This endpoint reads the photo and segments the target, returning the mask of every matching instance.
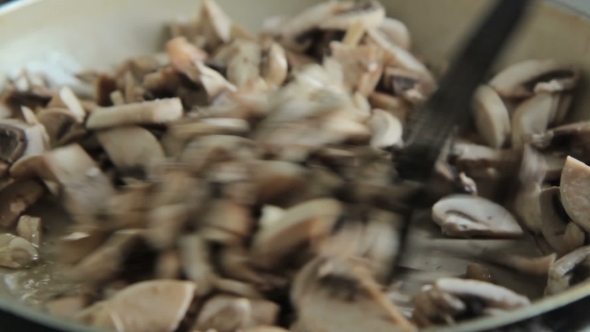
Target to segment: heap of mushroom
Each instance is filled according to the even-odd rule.
[[[89,72],[78,75],[79,87],[57,87],[45,76],[24,72],[6,83],[0,106],[2,189],[0,193],[0,225],[7,233],[0,235],[0,266],[17,269],[32,267],[44,256],[41,219],[23,213],[47,192],[59,200],[73,221],[59,243],[59,259],[70,279],[79,285],[46,301],[46,309],[55,314],[119,331],[285,331],[356,331],[360,321],[366,331],[404,330],[492,315],[530,304],[528,299],[501,286],[468,277],[440,279],[415,296],[413,317],[404,316],[384,291],[397,248],[400,205],[414,188],[394,186],[395,173],[390,152],[402,146],[408,117],[436,88],[435,76],[411,51],[410,33],[402,22],[388,17],[378,0],[320,3],[291,18],[267,19],[258,37],[233,22],[213,0],[206,0],[197,19],[173,23],[164,54],[129,59],[112,72]],[[446,236],[512,238],[531,232],[563,258],[553,264],[554,255],[535,266],[536,274],[549,274],[548,293],[553,294],[585,279],[579,267],[590,260],[586,240],[590,170],[585,138],[590,132],[588,123],[563,125],[579,75],[577,70],[550,60],[529,60],[506,68],[478,90],[473,104],[475,136],[468,129],[440,159],[429,192],[436,201],[431,214]],[[505,181],[520,179],[514,206],[492,201]],[[502,263],[523,267],[513,258]]]

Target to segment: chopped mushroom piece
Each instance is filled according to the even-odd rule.
[[[33,244],[38,249],[42,242],[42,231],[41,218],[24,215],[19,218],[17,226],[17,231],[18,235]]]
[[[13,226],[17,221],[20,215],[40,199],[44,192],[43,187],[35,181],[31,180],[26,180],[22,181],[14,181],[0,190],[0,226],[7,228]]]
[[[550,122],[552,122],[554,117],[558,98],[549,93],[540,93],[523,103],[516,109],[512,118],[512,147],[519,147],[526,143],[530,142],[534,136],[545,132]]]
[[[198,288],[195,293],[200,296],[203,296],[207,294],[211,291],[213,281],[216,277],[208,259],[209,254],[209,250],[206,243],[202,237],[198,235],[184,235],[179,239],[178,244],[183,270],[188,279],[198,283]]]
[[[94,326],[118,331],[139,332],[151,331],[172,332],[176,330],[187,312],[193,300],[195,291],[199,286],[191,282],[172,280],[161,280],[159,281],[148,281],[135,284],[124,289],[108,300],[97,303],[79,313],[76,318],[81,321]]]
[[[446,197],[435,204],[432,209],[432,217],[435,222],[440,225],[444,234],[455,237],[465,237],[480,236],[505,238],[520,237],[524,232],[512,215],[503,207],[491,201],[484,198],[468,195],[457,194]]]
[[[560,197],[560,189],[557,187],[543,189],[539,197],[539,201],[541,209],[542,219],[541,230],[544,237],[550,245],[560,256],[568,253],[583,246],[585,241],[585,232],[574,223],[570,221],[561,204]]]
[[[587,217],[590,212],[590,203],[587,199],[590,195],[590,167],[583,163],[571,157],[567,157],[562,173],[560,184],[560,195],[563,206],[569,217],[579,226],[583,228],[586,232],[590,232],[590,221]]]
[[[59,259],[61,263],[68,264],[76,264],[91,253],[100,246],[107,240],[108,236],[104,231],[88,230],[86,231],[77,231],[61,238],[58,245]]]
[[[502,97],[511,98],[518,98],[529,97],[536,93],[550,92],[549,93],[565,91],[573,89],[576,85],[580,75],[579,71],[568,66],[559,63],[553,60],[527,60],[508,67],[496,75],[489,83]]]
[[[482,85],[477,91],[474,98],[474,113],[475,123],[479,133],[490,147],[498,149],[503,147],[511,132],[511,126],[509,112],[499,95],[490,87],[486,85]]]
[[[0,234],[0,266],[16,269],[30,267],[33,263],[39,259],[39,254],[32,244],[24,238],[15,236],[11,234]]]
[[[166,99],[121,105],[118,106],[95,108],[88,118],[85,126],[89,129],[102,129],[116,126],[150,124],[159,124],[177,120],[182,117],[183,111],[182,103],[179,98]]]
[[[561,293],[571,287],[586,281],[590,276],[588,272],[590,269],[590,246],[585,246],[574,251],[558,259],[551,267],[548,274],[547,286],[545,290],[546,295],[553,295]]]
[[[378,109],[374,109],[368,124],[372,132],[372,136],[370,145],[375,148],[385,149],[398,146],[402,144],[402,140],[403,128],[400,120],[388,112]]]
[[[42,125],[25,123],[15,119],[0,119],[0,160],[9,163],[13,163],[22,156],[36,155],[44,152],[49,146],[47,139],[47,133]]]
[[[530,305],[530,301],[525,297],[517,294],[503,287],[480,281],[449,278],[438,279],[434,284],[425,286],[422,293],[414,298],[415,306],[413,320],[417,322],[420,327],[425,327],[447,323],[452,324],[460,320],[476,318],[482,316],[494,316],[521,307]]]

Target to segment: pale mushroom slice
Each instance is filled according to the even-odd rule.
[[[177,239],[180,234],[189,220],[189,207],[185,204],[170,204],[153,208],[146,216],[148,230],[146,234],[146,237],[149,243],[154,247],[160,249],[167,249],[174,246]]]
[[[266,228],[259,231],[254,237],[252,245],[252,256],[253,264],[261,267],[270,268],[278,265],[284,263],[283,259],[303,245],[312,240],[327,236],[343,211],[343,206],[338,200],[327,198],[308,201],[295,206],[286,210],[284,215],[280,220]]]
[[[257,80],[261,80],[260,67],[262,60],[261,56],[262,52],[262,47],[258,42],[245,40],[236,40],[233,44],[233,54],[229,60],[227,66],[227,79],[239,89],[249,85],[256,84]]]
[[[571,287],[586,281],[590,276],[588,272],[590,269],[590,246],[585,246],[574,251],[562,257],[555,262],[550,269],[547,284],[545,291],[545,295],[553,295],[561,293]]]
[[[575,158],[568,157],[563,169],[560,182],[560,195],[563,206],[569,217],[578,225],[588,232],[590,231],[590,221],[587,217],[590,212],[590,203],[586,198],[590,193],[590,167]]]
[[[364,246],[362,256],[368,260],[370,269],[377,280],[384,283],[391,272],[391,265],[398,250],[399,244],[397,240],[402,220],[400,215],[397,215],[388,211],[375,209],[370,212],[367,222],[369,222],[363,231],[363,243],[360,245]]]
[[[99,302],[79,313],[75,317],[81,321],[94,326],[119,331],[138,332],[151,331],[172,332],[176,330],[185,316],[193,300],[195,291],[199,286],[191,282],[175,280],[158,280],[154,281],[145,281],[130,286],[117,293],[111,298],[105,301]]]
[[[247,328],[254,325],[252,314],[252,306],[249,300],[245,298],[236,298],[224,295],[217,295],[206,302],[200,312],[193,328],[200,331],[214,330],[220,332],[230,332]]]
[[[38,249],[42,242],[42,229],[41,218],[37,217],[27,216],[29,215],[24,215],[19,218],[17,226],[17,231],[18,235],[26,240],[32,244]]]
[[[255,146],[254,142],[246,138],[236,136],[224,135],[209,135],[195,138],[187,144],[179,157],[180,161],[189,165],[196,171],[200,171],[213,164],[219,162],[234,160],[251,160],[256,157]]]
[[[97,139],[117,169],[122,172],[139,170],[147,173],[153,166],[164,161],[165,157],[163,149],[154,135],[144,128],[137,126],[124,126],[100,131],[96,133]]]
[[[12,227],[17,221],[20,215],[40,199],[44,193],[44,187],[34,180],[22,180],[20,181],[15,181],[2,188],[0,192],[0,226],[5,228]]]
[[[14,162],[23,156],[34,155],[42,153],[49,148],[49,143],[47,140],[47,133],[42,125],[30,124],[14,119],[0,119],[0,146],[3,146],[0,150],[0,160],[10,164]]]
[[[385,17],[385,9],[379,1],[375,0],[363,0],[354,4],[354,6],[333,16],[331,16],[320,22],[319,28],[325,30],[347,30],[353,23],[361,22],[366,28],[371,28],[380,26]]]
[[[24,238],[15,236],[11,234],[0,234],[0,266],[16,269],[29,267],[39,259],[39,254],[32,244]]]
[[[377,29],[380,32],[391,42],[407,50],[411,49],[411,39],[409,31],[406,25],[402,21],[389,17],[385,17]]]
[[[368,96],[376,87],[383,71],[383,51],[378,47],[373,45],[350,46],[337,42],[330,43],[331,57],[340,63],[343,69],[344,79],[344,85],[348,91],[353,92],[357,91],[364,96]]]
[[[577,85],[580,75],[578,70],[553,60],[533,60],[526,60],[512,65],[497,74],[488,84],[497,91],[503,98],[518,98],[529,97],[536,93],[551,93],[571,90]]]
[[[233,22],[215,1],[211,0],[205,0],[202,5],[199,18],[199,22],[200,34],[204,40],[204,46],[212,50],[223,44],[227,43],[231,40]]]
[[[104,231],[95,229],[84,229],[75,231],[59,239],[57,246],[58,256],[59,262],[68,265],[73,265],[79,262],[101,246],[108,238],[108,233]]]
[[[270,42],[263,45],[260,70],[260,74],[269,86],[279,87],[284,83],[287,78],[289,68],[286,52],[282,46],[275,42]]]
[[[254,221],[252,220],[250,208],[225,199],[221,199],[209,203],[209,210],[203,218],[202,223],[202,228],[212,228],[229,233],[235,236],[237,243],[232,244],[240,244],[246,240],[252,233],[254,226]],[[214,242],[215,242],[215,239],[207,239]]]
[[[183,116],[183,107],[180,98],[167,98],[158,100],[127,104],[119,106],[105,107],[101,107],[94,109],[87,119],[86,126],[89,129],[101,129],[118,126],[131,125],[154,124],[159,124],[177,120]]]
[[[469,237],[478,236],[498,238],[510,238],[519,237],[524,234],[522,229],[514,217],[503,207],[487,199],[470,195],[458,194],[445,197],[434,205],[432,209],[432,220],[441,226],[443,234],[454,237]]]
[[[122,230],[116,232],[105,242],[80,261],[69,270],[67,274],[72,280],[83,282],[93,285],[99,285],[110,280],[125,269],[124,263],[132,251],[144,244],[144,237],[141,230]]]
[[[185,37],[177,37],[170,40],[166,44],[166,49],[168,57],[173,68],[177,71],[183,73],[193,81],[198,81],[198,72],[196,69],[196,64],[204,61],[207,57],[207,53],[190,43],[188,41]]]
[[[475,95],[473,104],[475,124],[479,133],[489,146],[497,149],[502,148],[509,137],[511,132],[511,124],[508,109],[496,91],[487,85],[483,85],[478,88]]]
[[[543,215],[541,209],[539,197],[541,193],[547,167],[545,163],[545,159],[531,147],[527,145],[523,150],[523,155],[518,179],[519,181],[518,191],[513,204],[515,212],[520,219],[528,229],[534,233],[541,233]]]
[[[243,135],[249,132],[250,126],[246,120],[233,118],[206,118],[195,121],[184,121],[176,123],[172,123],[167,126],[170,134],[180,139],[185,140],[207,135]]]
[[[558,99],[555,95],[548,93],[539,93],[521,104],[515,111],[512,117],[512,147],[519,147],[526,143],[530,142],[534,136],[545,132],[550,122],[552,122],[557,106]]]
[[[372,116],[369,118],[368,125],[371,130],[372,134],[370,145],[375,148],[384,149],[400,146],[403,142],[402,138],[403,132],[403,126],[399,119],[388,112],[380,109],[374,109],[372,112]]]
[[[553,249],[560,255],[564,255],[584,245],[585,239],[579,237],[576,229],[578,226],[570,221],[568,216],[562,206],[560,199],[560,189],[557,187],[543,189],[539,198],[542,216],[541,230],[544,237]]]
[[[485,316],[497,315],[512,310],[532,304],[529,299],[504,287],[476,280],[470,280],[451,278],[442,278],[430,285],[425,286],[424,292],[415,298],[415,308],[413,317],[421,327],[436,325],[444,322],[451,324],[461,320]]]

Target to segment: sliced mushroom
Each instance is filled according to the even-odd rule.
[[[168,249],[170,250],[162,251],[158,256],[157,261],[155,267],[155,279],[176,279],[180,277],[181,271],[181,261],[180,256],[177,250],[173,249]]]
[[[190,43],[188,41],[185,37],[177,37],[170,40],[166,43],[166,49],[168,57],[173,68],[179,72],[183,73],[188,76],[192,80],[198,80],[198,73],[196,70],[196,64],[204,61],[207,57],[207,53]]]
[[[549,124],[553,119],[558,99],[554,95],[547,93],[540,93],[523,103],[516,109],[512,118],[512,143],[513,147],[519,147],[531,141],[534,135],[538,135],[545,132]]]
[[[105,301],[99,302],[79,313],[77,319],[94,326],[119,331],[139,332],[148,331],[154,331],[171,332],[175,331],[186,314],[193,300],[194,293],[198,286],[191,282],[171,280],[158,280],[141,282],[128,287],[116,294],[111,298]]]
[[[72,90],[67,87],[65,87],[60,90],[59,95],[60,99],[79,123],[83,122],[86,116],[86,112],[83,106]]]
[[[64,109],[58,108],[51,108],[39,111],[36,115],[38,120],[45,128],[47,132],[51,146],[56,147],[69,143],[74,140],[82,137],[85,133],[82,123],[78,122],[78,119],[70,112]]]
[[[244,240],[251,234],[254,225],[250,214],[250,210],[245,206],[240,205],[228,200],[218,200],[211,203],[210,204],[209,212],[204,216],[203,223],[203,227],[216,228],[231,233]]]
[[[585,240],[584,231],[581,235],[576,229],[577,225],[569,221],[568,217],[560,202],[560,190],[557,186],[542,190],[539,200],[541,208],[542,218],[541,230],[544,237],[554,250],[560,255],[566,254],[584,245]]]
[[[26,180],[22,181],[15,181],[0,190],[0,226],[5,228],[12,227],[17,221],[20,215],[40,199],[44,192],[44,188],[38,183],[32,180]]]
[[[134,103],[118,106],[96,108],[90,115],[86,123],[87,128],[92,129],[101,129],[118,126],[140,124],[159,124],[177,120],[182,116],[183,112],[182,104],[179,98],[170,98],[168,99],[163,99],[138,103]]]
[[[128,126],[124,127],[119,127],[97,132],[97,138],[103,148],[115,166],[120,171],[129,171],[140,170],[145,172],[150,170],[152,166],[164,161],[165,157],[163,149],[157,139],[147,130],[138,126]]]
[[[230,41],[233,24],[231,20],[215,1],[211,0],[205,0],[202,5],[199,20],[200,32],[204,38],[206,47],[210,49],[214,49],[219,45]]]
[[[344,77],[344,85],[347,90],[353,92],[357,91],[364,96],[368,96],[376,87],[383,71],[383,53],[381,49],[374,45],[350,46],[337,42],[331,42],[330,46],[332,58],[340,63],[345,70],[343,71]]]
[[[451,324],[464,319],[475,318],[479,316],[497,315],[506,311],[530,305],[529,299],[503,287],[480,281],[449,278],[438,279],[433,285],[427,286],[421,296],[414,299],[416,307],[412,317],[423,327],[435,325],[444,322]]]
[[[576,86],[580,75],[578,70],[562,64],[553,60],[527,60],[511,65],[496,75],[489,83],[502,97],[509,98],[516,98],[529,97],[536,93],[551,93],[571,90]]]
[[[363,238],[365,248],[363,255],[370,263],[370,268],[374,275],[376,280],[384,283],[391,272],[391,265],[397,253],[399,244],[396,240],[398,237],[398,233],[401,227],[401,217],[390,212],[376,209],[369,214],[368,223],[364,231]]]
[[[395,96],[400,96],[406,100],[414,104],[423,102],[433,93],[436,88],[436,84],[429,75],[425,75],[422,73],[394,67],[387,67],[384,72],[383,79],[385,88],[392,92]]]
[[[19,218],[17,226],[17,231],[18,235],[26,240],[32,244],[37,248],[39,248],[42,242],[42,231],[41,218],[37,217],[27,216],[29,215],[24,215]]]
[[[242,137],[226,135],[210,135],[208,136],[198,137],[187,143],[179,159],[183,162],[191,166],[194,170],[198,172],[215,163],[220,162],[234,160],[247,160],[255,158],[254,143],[250,140]]]
[[[209,250],[207,244],[201,236],[197,235],[184,235],[178,240],[178,245],[181,258],[182,266],[184,273],[188,279],[198,283],[198,288],[196,291],[197,296],[203,296],[209,293],[212,289],[214,279],[216,279],[213,269],[209,262]]]
[[[101,246],[108,238],[108,234],[102,231],[91,229],[87,230],[77,231],[61,238],[58,244],[59,262],[72,265],[77,263]]]
[[[248,299],[244,298],[239,298],[223,295],[217,295],[206,302],[200,312],[193,329],[204,331],[212,329],[219,332],[230,332],[243,329],[254,326],[252,311],[252,305]]]
[[[570,218],[579,226],[588,232],[590,231],[590,221],[587,217],[590,212],[590,202],[586,199],[590,194],[590,167],[583,163],[571,157],[567,157],[562,173],[560,184],[560,191],[561,201],[565,210]]]
[[[505,253],[500,253],[495,252],[486,254],[487,258],[490,262],[507,267],[524,274],[533,275],[538,275],[543,276],[548,274],[548,272],[555,261],[557,256],[555,253],[542,257],[531,258]]]
[[[53,300],[52,300],[45,304],[45,307],[48,312],[54,315],[61,316],[59,317],[73,318],[82,310],[90,304],[88,298],[81,295],[75,296],[68,296]]]
[[[553,295],[561,293],[571,287],[586,281],[590,276],[590,246],[585,246],[574,251],[562,257],[555,262],[550,269],[547,284],[545,291],[545,295]]]
[[[288,63],[286,53],[282,46],[274,42],[270,42],[263,50],[263,56],[261,60],[261,66],[260,71],[261,75],[269,86],[280,87],[286,79],[288,74]]]
[[[466,274],[466,278],[480,281],[490,283],[495,283],[489,268],[483,265],[475,263],[471,263],[467,265]]]
[[[407,50],[411,49],[411,39],[409,31],[407,27],[404,23],[399,20],[389,17],[385,17],[380,25],[377,30],[386,36],[389,41]]]
[[[468,195],[459,194],[446,197],[435,204],[432,209],[432,217],[435,222],[440,225],[444,234],[453,237],[467,237],[478,236],[506,238],[518,237],[522,235],[523,231],[510,212],[501,206],[484,198]]]
[[[307,170],[299,165],[292,163],[280,161],[257,161],[253,166],[253,179],[258,187],[258,196],[257,201],[261,204],[268,204],[280,206],[289,206],[294,200],[297,201],[296,195],[302,191],[307,186],[306,177],[308,174]]]
[[[515,198],[514,205],[515,212],[529,230],[535,233],[540,233],[542,226],[542,215],[539,197],[542,190],[542,185],[545,178],[546,169],[545,160],[541,155],[528,146],[525,146],[519,176],[519,185],[518,192]]]
[[[39,254],[33,245],[28,241],[21,237],[18,237],[11,234],[0,234],[0,266],[16,269],[30,267],[33,263],[39,259]]]
[[[147,215],[148,223],[148,231],[146,235],[147,239],[152,246],[159,249],[167,249],[175,245],[176,240],[183,230],[189,219],[189,207],[184,204],[171,204],[157,207],[151,210]]]
[[[228,62],[227,73],[227,77],[230,82],[234,84],[238,89],[256,83],[256,81],[261,79],[260,70],[262,49],[260,44],[254,41],[242,40],[236,40],[233,45],[234,53]]]
[[[316,199],[295,206],[286,210],[282,219],[269,227],[261,230],[255,235],[252,248],[253,256],[253,263],[262,267],[272,267],[281,263],[284,258],[302,245],[316,238],[321,238],[329,233],[342,212],[342,207],[341,203],[333,199]]]
[[[490,147],[498,149],[502,147],[510,135],[511,129],[510,119],[508,110],[497,92],[487,85],[481,85],[477,91],[474,98],[474,113],[475,123],[479,133]]]
[[[404,124],[411,110],[411,107],[408,102],[401,98],[393,96],[389,94],[378,92],[372,92],[369,96],[369,101],[372,107],[385,110],[391,113],[399,119]]]
[[[372,138],[370,144],[373,148],[385,149],[401,145],[402,141],[403,128],[400,120],[388,112],[378,109],[373,109],[371,119],[370,117],[368,124],[372,132]]]
[[[175,124],[174,123],[169,125],[169,130],[170,134],[180,139],[192,139],[199,136],[210,135],[239,135],[247,133],[250,129],[248,122],[242,119],[228,118],[207,118],[192,122],[186,122]]]
[[[251,284],[231,279],[215,278],[213,284],[215,291],[222,293],[243,297],[251,299],[262,299],[263,295]]]
[[[49,148],[49,142],[47,142],[47,134],[42,125],[30,124],[14,119],[1,119],[0,122],[0,151],[0,160],[10,164],[16,161],[22,156],[36,155],[42,153]]]
[[[68,274],[71,279],[97,285],[110,280],[112,278],[124,268],[124,264],[130,252],[143,244],[143,236],[140,230],[123,230],[115,233],[104,243],[90,254],[84,258],[69,270]]]

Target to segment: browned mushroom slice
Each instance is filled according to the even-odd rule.
[[[326,198],[313,200],[297,205],[285,211],[285,214],[282,219],[269,227],[256,233],[253,241],[252,254],[253,263],[259,266],[269,268],[285,262],[281,261],[296,249],[312,240],[329,234],[333,226],[342,213],[342,204],[336,200]]]
[[[209,49],[214,49],[221,44],[224,44],[229,42],[231,38],[232,28],[233,24],[231,20],[216,2],[212,0],[205,0],[202,5],[199,20],[200,33],[203,37],[205,46]]]
[[[350,46],[337,42],[331,42],[330,47],[332,54],[332,58],[339,62],[344,70],[344,85],[348,91],[352,92],[357,91],[367,97],[376,87],[383,71],[383,53],[380,48],[374,45]]]
[[[558,98],[552,94],[546,93],[540,93],[523,103],[516,109],[512,118],[512,143],[513,147],[519,147],[531,141],[533,136],[544,133],[550,123],[553,119],[557,106]]]
[[[506,288],[481,281],[450,278],[443,278],[438,280],[432,285],[427,285],[422,293],[414,299],[415,307],[413,318],[423,327],[444,323],[451,324],[461,320],[500,314],[521,307],[530,305],[529,299]]]
[[[268,204],[280,206],[289,205],[294,199],[297,200],[294,196],[306,187],[306,183],[307,169],[299,165],[292,163],[280,161],[266,161],[260,160],[253,163],[253,180],[258,186],[258,196],[257,201],[261,204]]]
[[[181,261],[179,253],[176,249],[170,249],[161,252],[158,256],[157,261],[155,265],[155,270],[154,274],[156,279],[178,279],[180,275],[181,271]]]
[[[412,103],[420,103],[427,99],[432,94],[436,88],[436,83],[433,81],[432,77],[419,72],[415,72],[400,68],[392,67],[386,67],[383,78],[385,88],[390,90],[393,94],[401,97]]]
[[[263,46],[260,73],[262,77],[270,87],[271,86],[279,87],[283,84],[287,77],[288,71],[288,63],[286,53],[282,46],[275,42],[270,42]]]
[[[38,167],[43,171],[36,174],[40,176],[50,176],[47,180],[55,181],[61,185],[63,189],[64,206],[74,219],[80,223],[93,223],[103,214],[105,205],[107,201],[115,192],[113,187],[109,180],[102,172],[93,159],[78,145],[71,145],[56,149],[46,153],[42,157],[42,166]]]
[[[225,275],[236,279],[258,284],[262,284],[265,280],[261,275],[250,266],[250,258],[247,251],[243,247],[235,246],[230,246],[223,249],[220,255],[220,266]]]
[[[197,283],[198,287],[196,294],[200,296],[208,294],[212,289],[214,280],[217,278],[209,261],[209,252],[208,245],[201,236],[194,234],[190,235],[183,235],[178,241],[178,246],[181,258],[182,268],[187,278]]]
[[[550,269],[547,284],[545,291],[545,295],[554,295],[564,291],[571,287],[586,281],[590,276],[588,272],[590,269],[590,246],[585,246],[574,251],[562,257],[555,262]]]
[[[468,195],[458,194],[446,197],[435,204],[432,209],[432,217],[435,222],[440,225],[444,234],[454,237],[465,237],[480,236],[505,238],[520,237],[524,232],[513,216],[503,207],[491,201],[484,198]]]
[[[141,231],[137,230],[123,230],[115,233],[104,243],[90,254],[84,258],[69,270],[68,275],[72,280],[81,281],[91,284],[97,285],[107,281],[114,277],[125,268],[123,265],[129,253],[143,243],[143,235]]]
[[[129,104],[118,106],[96,108],[90,115],[86,123],[87,128],[92,129],[101,129],[118,126],[137,124],[157,124],[169,122],[177,120],[182,117],[183,111],[182,103],[179,98],[163,99]]]
[[[24,211],[35,203],[43,195],[44,191],[43,187],[35,181],[31,180],[26,180],[22,181],[15,181],[0,190],[0,227],[10,227],[14,225],[19,217]]]
[[[511,65],[496,75],[489,83],[502,97],[511,98],[519,98],[532,96],[535,93],[547,92],[551,93],[571,90],[576,86],[580,75],[579,71],[569,66],[564,65],[554,60],[527,60]]]
[[[173,246],[178,236],[181,232],[189,219],[189,207],[184,204],[173,204],[156,207],[147,214],[148,224],[148,230],[146,236],[150,244],[156,248],[161,249],[166,249]]]
[[[542,216],[541,230],[544,237],[554,250],[560,255],[566,254],[584,245],[582,243],[570,242],[566,242],[565,234],[569,224],[570,224],[569,218],[563,209],[559,198],[560,190],[558,187],[552,187],[542,191],[539,200]]]
[[[66,144],[74,140],[82,137],[85,133],[83,125],[76,119],[72,113],[64,109],[56,108],[51,108],[49,109],[41,110],[36,115],[39,122],[43,124],[47,132],[51,146],[55,147]]]
[[[210,135],[208,136],[198,137],[187,144],[180,156],[180,161],[189,164],[197,171],[203,170],[206,167],[214,163],[232,160],[246,160],[251,159],[255,156],[254,147],[254,142],[248,139],[241,137],[226,135]]]
[[[75,264],[79,262],[90,254],[103,244],[108,239],[108,234],[104,231],[92,229],[74,232],[60,239],[58,245],[58,258],[61,263],[68,264]]]
[[[154,165],[164,161],[165,158],[163,149],[154,135],[147,130],[138,126],[128,126],[109,129],[103,131],[97,132],[97,138],[103,148],[117,169],[121,171],[137,170],[148,171]]]
[[[26,240],[32,244],[38,249],[42,242],[42,233],[41,218],[24,215],[19,218],[17,226],[17,231],[18,235]]]
[[[474,98],[474,113],[475,123],[479,133],[490,147],[498,149],[502,147],[510,135],[511,127],[509,112],[504,103],[496,91],[486,85],[481,85],[477,91]]]
[[[212,329],[219,332],[230,332],[247,328],[255,325],[253,318],[252,306],[249,300],[245,298],[240,298],[223,295],[217,295],[206,302],[200,312],[193,329],[204,331]]]
[[[34,246],[28,241],[23,238],[15,236],[11,234],[0,234],[0,266],[16,269],[21,268],[30,267],[39,257],[38,253]]]
[[[46,138],[46,133],[43,126],[25,123],[15,119],[2,119],[0,122],[0,150],[0,160],[9,163],[13,163],[22,156],[33,155],[43,153],[49,147]]]
[[[475,263],[471,263],[467,265],[465,278],[470,279],[477,280],[489,283],[495,283],[489,268],[483,265]]]
[[[195,291],[199,286],[191,282],[172,280],[158,280],[141,282],[130,286],[121,291],[108,300],[97,303],[79,313],[76,318],[81,321],[94,326],[119,331],[137,332],[150,331],[172,332],[176,330],[185,316],[193,300]]]
[[[372,132],[372,136],[370,144],[373,147],[382,149],[389,148],[393,146],[397,146],[402,144],[403,127],[399,119],[387,112],[379,109],[373,109],[371,119],[370,117],[368,124]]]
[[[587,217],[590,211],[590,202],[586,198],[590,193],[590,167],[583,163],[571,157],[567,157],[562,173],[560,184],[560,191],[561,201],[565,210],[570,218],[578,225],[588,232],[590,229],[590,222]]]
[[[497,179],[503,176],[518,174],[520,162],[523,154],[522,149],[510,149],[500,150],[477,144],[461,142],[457,142],[451,154],[454,160],[454,164],[460,171],[464,171],[467,175],[474,178],[493,179]]]
[[[244,239],[248,238],[252,231],[254,225],[251,215],[251,211],[245,206],[240,205],[228,200],[218,200],[211,203],[208,213],[204,216],[203,223],[203,227],[208,228],[216,228],[233,234],[240,238]]]

